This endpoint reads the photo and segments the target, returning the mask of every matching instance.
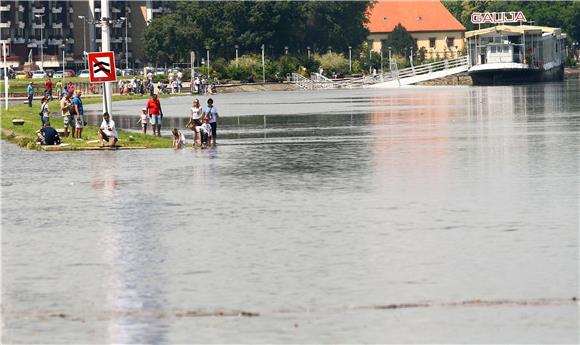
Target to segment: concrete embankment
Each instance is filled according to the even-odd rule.
[[[220,93],[250,92],[267,91],[291,91],[300,89],[293,83],[254,83],[252,84],[229,84],[217,85],[217,92]]]

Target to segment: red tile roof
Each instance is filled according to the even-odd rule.
[[[465,27],[450,13],[440,1],[377,1],[367,15],[369,22],[366,26],[371,33],[380,33],[391,32],[398,23],[401,23],[408,32],[443,31],[465,31]]]

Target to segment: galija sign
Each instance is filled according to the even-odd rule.
[[[518,11],[519,12],[486,12],[482,13],[476,12],[472,13],[471,17],[471,21],[473,24],[496,23],[506,23],[527,22],[527,20],[522,12]]]

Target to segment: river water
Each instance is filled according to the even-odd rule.
[[[107,152],[35,152],[2,143],[2,343],[542,343],[579,343],[578,291],[579,287],[579,170],[580,82],[574,79],[561,83],[508,87],[413,87],[390,90],[342,90],[214,95],[221,116],[219,146],[206,150],[146,150]],[[183,127],[192,97],[162,99],[167,127]],[[134,129],[142,101],[115,104],[115,118],[120,126]]]

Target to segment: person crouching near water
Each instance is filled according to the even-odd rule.
[[[176,149],[180,149],[184,147],[186,143],[186,140],[184,134],[180,132],[177,128],[173,128],[172,130],[173,138],[173,147]]]
[[[105,112],[103,115],[103,120],[99,129],[98,134],[100,145],[100,147],[103,147],[105,141],[108,142],[108,146],[113,147],[117,143],[118,139],[118,135],[114,121],[110,117],[109,113]]]
[[[207,148],[208,144],[211,140],[212,136],[212,128],[210,124],[209,125],[208,120],[207,116],[203,118],[203,122],[201,126],[199,126],[201,139],[201,148]]]
[[[53,128],[51,126],[49,121],[45,121],[41,129],[36,132],[37,136],[37,143],[41,145],[61,145],[61,140],[59,136],[57,131]]]
[[[148,119],[147,108],[142,108],[142,113],[141,113],[139,122],[141,123],[142,129],[142,133],[145,134],[147,133],[147,126],[149,121]]]

